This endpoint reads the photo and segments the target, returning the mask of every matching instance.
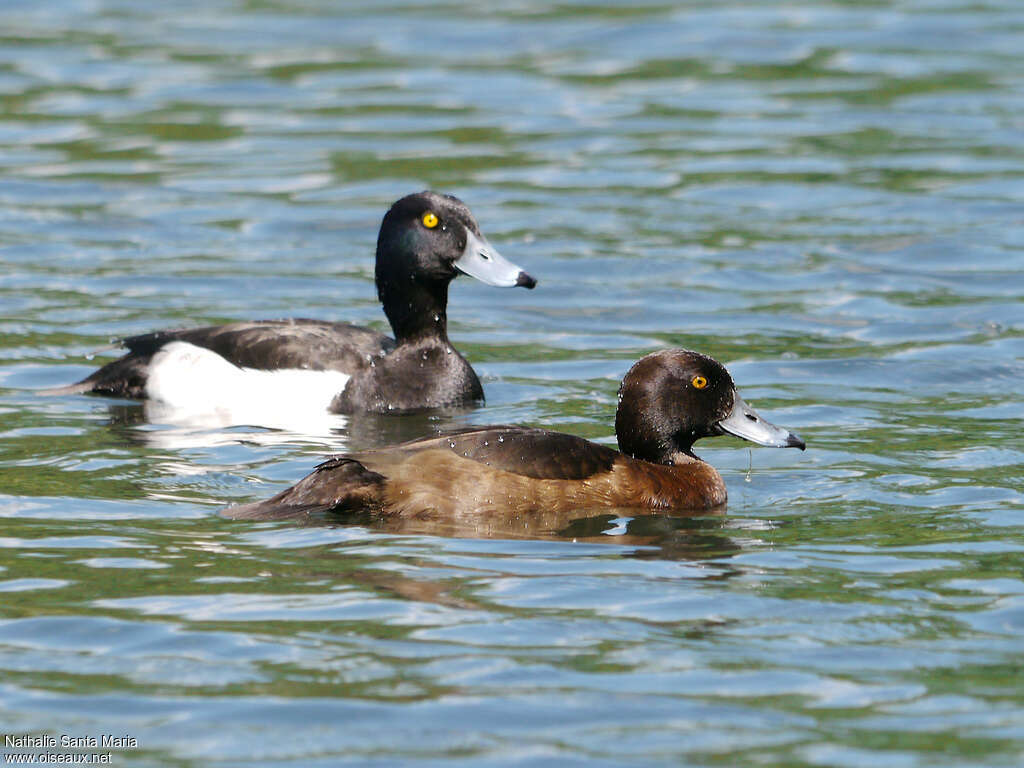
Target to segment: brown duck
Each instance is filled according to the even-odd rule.
[[[423,519],[471,517],[492,513],[528,515],[582,508],[638,508],[652,510],[692,510],[716,507],[726,502],[726,487],[718,471],[691,452],[696,439],[728,433],[765,446],[806,448],[803,439],[764,420],[739,395],[727,370],[714,359],[696,352],[675,349],[656,352],[641,359],[628,371],[619,391],[616,430],[620,451],[568,434],[521,426],[472,427],[377,450],[337,456],[325,461],[299,483],[269,499],[228,509],[228,517],[255,519],[293,517],[326,512],[358,512]]]

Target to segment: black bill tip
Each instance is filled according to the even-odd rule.
[[[798,436],[792,433],[790,433],[786,440],[786,443],[784,447],[794,447],[798,448],[802,451],[806,449],[805,441]]]
[[[515,285],[517,287],[524,287],[528,289],[533,289],[537,284],[537,280],[524,271],[520,271],[517,277]]]

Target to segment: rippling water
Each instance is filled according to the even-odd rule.
[[[138,747],[114,750],[119,765],[599,765],[1017,766],[1024,760],[1024,558],[1024,396],[1024,59],[1024,8],[1016,0],[851,2],[503,3],[500,11],[468,3],[58,1],[0,5],[0,735],[131,735]],[[428,186],[460,195],[502,252],[541,278],[538,291],[499,291],[461,279],[451,292],[451,337],[485,379],[486,408],[430,418],[349,420],[328,437],[246,429],[196,430],[147,423],[139,405],[81,397],[42,398],[32,390],[69,383],[95,367],[110,339],[168,326],[298,315],[385,326],[372,287],[372,254],[380,217],[394,198]],[[321,454],[409,438],[448,424],[522,422],[612,442],[616,384],[636,357],[671,344],[696,348],[726,361],[748,402],[808,439],[808,452],[761,450],[724,438],[697,446],[725,475],[731,499],[724,515],[689,517],[599,515],[469,531],[296,526],[223,520],[221,506],[270,495],[305,474]]]

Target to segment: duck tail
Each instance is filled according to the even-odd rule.
[[[385,477],[368,469],[356,459],[346,456],[339,456],[329,459],[316,467],[313,472],[295,485],[266,500],[227,508],[223,513],[227,517],[237,519],[266,520],[299,519],[326,513],[365,512],[379,508]]]
[[[144,399],[148,367],[151,355],[128,354],[103,366],[85,378],[73,384],[54,388],[37,390],[38,394],[47,396],[92,393],[123,398]]]

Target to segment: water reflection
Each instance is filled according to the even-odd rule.
[[[375,530],[391,533],[483,539],[522,539],[597,543],[636,548],[629,556],[671,559],[705,559],[739,551],[740,546],[722,532],[726,509],[722,507],[710,514],[702,509],[698,514],[651,514],[649,510],[623,508],[611,510],[603,509],[589,513],[585,509],[565,512],[541,511],[525,516],[492,511],[484,515],[462,516],[457,519],[427,520],[398,518],[388,519],[364,519],[360,522]]]
[[[10,4],[0,42],[0,513],[3,525],[0,673],[5,719],[24,730],[115,732],[129,726],[148,752],[123,759],[182,764],[449,764],[455,754],[486,768],[514,764],[1012,765],[1021,762],[1024,703],[1020,690],[1021,540],[1022,219],[1020,2],[571,3],[455,4],[439,15],[423,3],[277,2],[148,4],[100,1]],[[86,355],[113,338],[169,327],[301,314],[380,326],[371,255],[383,207],[413,185],[443,187],[471,201],[492,238],[524,262],[544,265],[544,291],[511,295],[455,281],[452,336],[484,380],[488,408],[445,421],[367,420],[317,432],[146,426],[143,408],[78,397],[38,399],[24,390],[62,385],[95,369]],[[671,516],[594,509],[532,527],[501,520],[445,532],[421,523],[321,520],[310,526],[226,520],[216,510],[304,474],[318,453],[363,450],[467,423],[528,423],[608,440],[617,384],[630,361],[659,346],[690,346],[724,360],[756,401],[816,442],[813,457],[760,451],[751,482],[733,484],[727,515]],[[748,468],[747,452],[714,449],[715,463],[734,478]]]
[[[742,549],[735,537],[725,534],[726,510],[724,506],[715,510],[673,514],[653,513],[645,509],[620,508],[595,510],[539,511],[524,515],[492,510],[485,513],[440,519],[385,518],[365,512],[340,514],[294,511],[272,519],[304,526],[346,527],[359,526],[375,532],[407,536],[424,536],[467,539],[556,541],[611,545],[624,548],[616,553],[628,557],[673,560],[700,560],[733,556]],[[225,517],[231,518],[231,507],[221,511]]]
[[[354,451],[384,447],[465,426],[473,408],[458,408],[403,415],[399,417],[368,413],[346,415],[325,413],[314,421],[284,422],[276,426],[215,424],[207,422],[154,423],[148,403],[111,403],[108,407],[109,426],[127,442],[162,450],[205,449],[238,444],[262,446],[313,445],[322,447],[331,452]]]

